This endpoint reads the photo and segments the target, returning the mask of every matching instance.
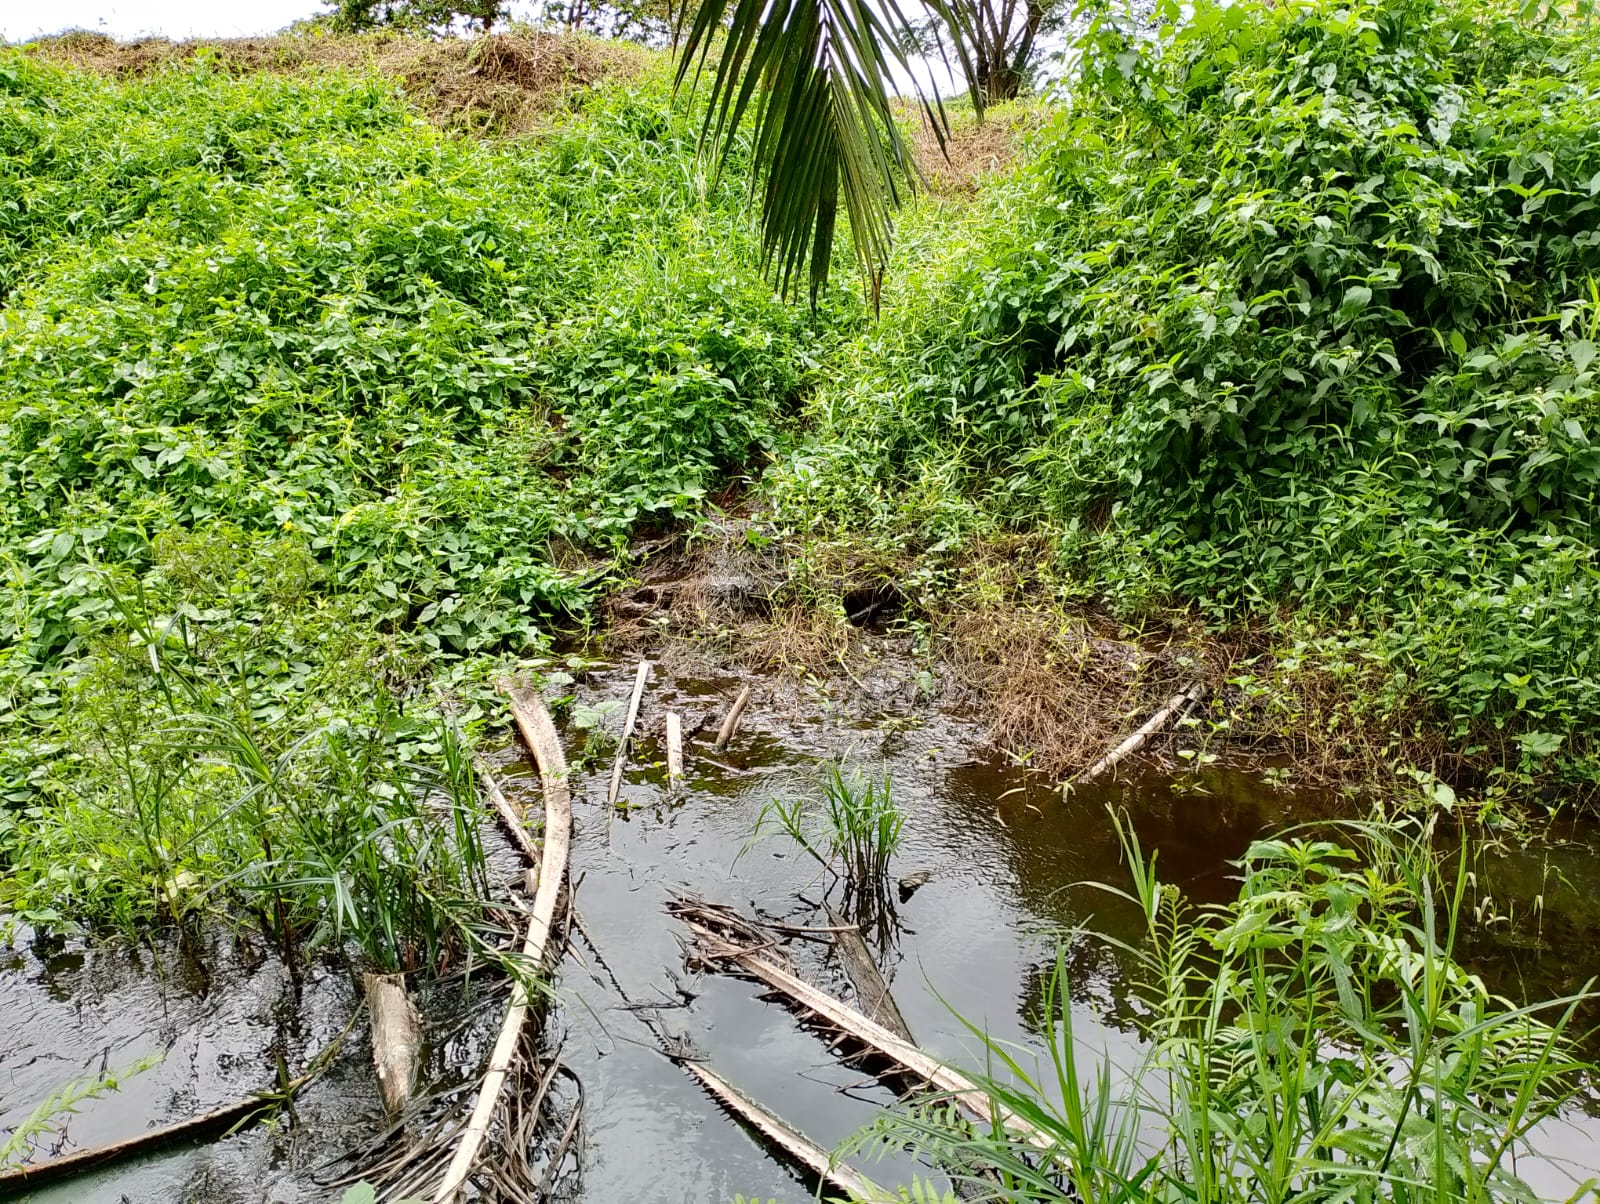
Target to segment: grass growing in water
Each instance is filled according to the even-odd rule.
[[[877,912],[887,896],[889,862],[901,845],[905,817],[892,799],[888,776],[878,781],[834,763],[829,765],[820,781],[818,802],[802,798],[769,801],[757,819],[755,839],[775,831],[785,835],[843,884],[847,910]]]
[[[1538,1195],[1516,1172],[1533,1130],[1575,1096],[1596,1069],[1577,1056],[1567,1033],[1578,998],[1522,1007],[1494,996],[1454,958],[1470,878],[1463,857],[1448,864],[1432,851],[1430,831],[1402,836],[1387,822],[1345,825],[1342,841],[1292,836],[1256,842],[1244,856],[1238,900],[1223,906],[1192,908],[1125,831],[1134,882],[1126,897],[1143,911],[1147,932],[1134,954],[1147,1006],[1144,1057],[1131,1072],[1085,1061],[1076,1041],[1063,954],[1041,1000],[1047,1054],[1041,1074],[975,1027],[990,1063],[976,1079],[995,1102],[1036,1127],[1052,1143],[1049,1157],[1003,1133],[975,1129],[946,1102],[925,1103],[888,1112],[853,1144],[888,1151],[908,1145],[969,1177],[983,1199],[1141,1204],[1310,1201],[1537,1201]]]

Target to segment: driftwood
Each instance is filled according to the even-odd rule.
[[[700,1064],[685,1060],[682,1064],[726,1108],[826,1184],[855,1201],[874,1201],[884,1199],[885,1195],[863,1176],[847,1164],[836,1162],[827,1151],[776,1115]]]
[[[639,664],[621,739],[615,758],[607,794],[608,805],[614,806],[618,797],[630,742],[637,720],[643,691],[650,672],[650,661],[642,660]]]
[[[729,940],[722,925],[725,910],[679,899],[668,906],[671,912],[686,923],[697,939],[696,954],[703,962],[726,962],[778,992],[800,1008],[812,1012],[832,1026],[948,1096],[954,1102],[988,1126],[998,1123],[1038,1149],[1051,1149],[1050,1139],[1021,1117],[996,1104],[977,1084],[836,998],[801,979],[762,955],[761,948]]]
[[[750,697],[750,688],[745,684],[741,689],[735,700],[729,709],[720,727],[713,745],[713,751],[722,751],[727,747],[737,732],[739,724]]]
[[[409,1102],[414,1089],[422,1041],[420,1017],[406,990],[404,975],[399,974],[377,974],[368,972],[362,976],[370,1022],[372,1056],[381,1098],[390,1115],[400,1113]]]
[[[571,800],[565,760],[552,722],[541,697],[532,689],[512,690],[510,698],[514,720],[537,763],[543,785],[545,812],[541,868],[522,953],[530,974],[543,965],[548,952],[557,902],[567,872],[571,835]],[[523,1024],[530,1009],[529,987],[520,978],[513,986],[511,1002],[496,1040],[475,1106],[449,1166],[433,1198],[435,1204],[454,1202],[475,1164],[517,1050]]]
[[[858,927],[850,924],[830,907],[827,911],[829,922],[834,931],[834,942],[847,976],[854,987],[860,1011],[908,1043],[914,1044],[914,1038],[888,987]]]
[[[669,779],[669,783],[675,783],[682,779],[684,773],[683,750],[683,741],[681,719],[677,712],[668,712],[666,716],[666,756]]]
[[[1102,758],[1074,779],[1065,784],[1064,789],[1069,790],[1075,785],[1091,781],[1113,768],[1124,759],[1143,747],[1150,738],[1184,713],[1198,701],[1204,689],[1198,682],[1170,699],[1141,726]]]
[[[41,1162],[0,1171],[0,1197],[33,1190],[42,1186],[127,1157],[179,1142],[205,1139],[225,1134],[260,1119],[281,1102],[281,1097],[251,1097],[213,1109],[195,1117],[140,1133],[127,1139],[90,1149],[77,1151]],[[297,1088],[302,1081],[296,1081],[289,1089]]]

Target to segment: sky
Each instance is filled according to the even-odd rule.
[[[149,34],[174,38],[251,35],[275,31],[323,9],[317,0],[0,0],[0,38],[13,42],[76,27],[101,32],[122,40]]]

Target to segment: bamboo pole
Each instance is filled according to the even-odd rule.
[[[741,719],[750,697],[750,688],[746,684],[741,689],[734,702],[729,709],[721,725],[713,746],[714,751],[723,751],[736,733]]]
[[[531,973],[544,965],[557,903],[567,872],[571,837],[571,800],[565,759],[552,721],[540,695],[530,688],[511,691],[510,700],[514,721],[535,759],[542,779],[545,805],[544,840],[540,873],[522,953]],[[447,1170],[433,1198],[434,1204],[448,1204],[456,1199],[474,1166],[504,1086],[530,1006],[529,990],[520,978],[513,987],[512,998],[490,1058],[476,1104]]]
[[[649,660],[642,660],[638,667],[623,732],[614,762],[608,790],[607,801],[609,806],[615,806],[626,762],[628,748],[637,720],[643,691],[649,675],[650,665]]]
[[[683,745],[681,719],[677,712],[668,712],[666,716],[666,753],[669,783],[674,784],[684,777]]]
[[[1069,792],[1076,785],[1090,781],[1113,768],[1124,759],[1143,747],[1148,740],[1198,701],[1203,691],[1201,683],[1195,683],[1170,699],[1144,724],[1103,757],[1074,779],[1063,784],[1063,792]]]

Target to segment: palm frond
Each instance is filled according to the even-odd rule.
[[[706,73],[718,35],[726,25],[726,39],[713,71],[700,140],[717,148],[719,170],[747,117],[753,122],[754,186],[761,192],[762,265],[775,273],[781,291],[788,294],[803,274],[808,280],[812,304],[828,275],[840,201],[844,202],[859,266],[869,279],[878,280],[889,252],[893,210],[899,205],[901,185],[914,186],[917,173],[892,111],[894,73],[915,80],[904,49],[911,24],[895,0],[700,0],[688,16],[676,84],[697,86]],[[930,6],[945,23],[963,76],[971,83],[963,25],[940,1]],[[942,148],[950,128],[941,101],[916,87],[920,106]]]

